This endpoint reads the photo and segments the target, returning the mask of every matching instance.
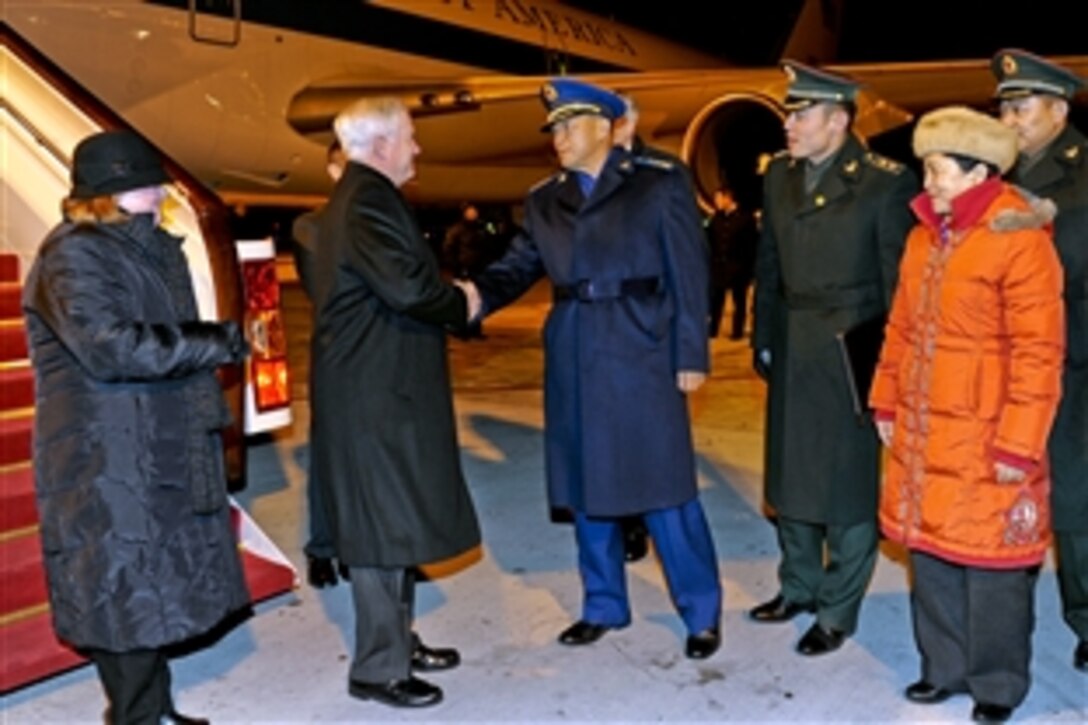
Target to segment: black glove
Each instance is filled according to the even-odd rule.
[[[763,349],[755,349],[753,352],[753,367],[757,375],[764,381],[768,381],[771,370],[771,366],[769,350]]]

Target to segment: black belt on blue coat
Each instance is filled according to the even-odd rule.
[[[661,279],[656,277],[616,280],[582,280],[573,285],[557,285],[553,287],[553,300],[557,302],[571,300],[576,300],[580,302],[593,302],[618,299],[625,297],[647,297],[655,294],[661,289]]]

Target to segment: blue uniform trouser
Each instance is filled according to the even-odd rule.
[[[643,516],[665,575],[671,599],[690,633],[696,633],[719,624],[722,602],[722,593],[713,541],[699,500],[694,498],[681,506],[647,512]],[[584,588],[583,621],[611,627],[625,627],[631,619],[626,586],[624,550],[621,518],[593,518],[576,511],[575,528],[579,554],[579,568]]]

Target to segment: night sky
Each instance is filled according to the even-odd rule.
[[[1077,14],[1084,12],[1084,0],[974,0],[843,0],[843,31],[838,61],[847,62],[966,58],[986,58],[1003,46],[1021,47],[1043,54],[1088,54],[1088,32]],[[660,0],[653,2],[634,2],[630,0],[571,0],[567,3],[708,51],[728,61],[744,65],[774,65],[802,4],[801,0]],[[707,15],[711,10],[725,20],[710,22]]]

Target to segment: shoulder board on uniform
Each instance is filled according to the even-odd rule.
[[[788,149],[782,149],[772,154],[761,156],[760,165],[760,174],[765,173],[772,163],[787,163],[791,165],[796,161],[789,154]]]
[[[867,152],[864,157],[868,165],[888,173],[899,174],[903,172],[906,167],[901,163],[876,153],[872,152]]]
[[[644,155],[632,156],[634,163],[639,166],[654,168],[663,171],[671,171],[676,168],[676,164],[668,160]]]
[[[1085,144],[1079,143],[1080,142],[1071,144],[1063,149],[1059,153],[1060,157],[1064,160],[1071,163],[1079,163],[1085,154]]]
[[[533,193],[543,188],[553,182],[560,182],[565,178],[566,172],[561,170],[553,174],[544,178],[537,182],[529,188],[528,193]]]

